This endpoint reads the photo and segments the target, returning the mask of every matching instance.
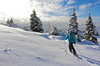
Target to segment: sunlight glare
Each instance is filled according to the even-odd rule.
[[[30,10],[30,4],[29,0],[0,0],[0,10],[1,8],[0,12],[3,12],[7,14],[9,16],[7,17],[11,17],[20,16],[18,15],[22,16],[26,16],[26,15]]]

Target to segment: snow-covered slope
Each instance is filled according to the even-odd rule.
[[[59,40],[63,38],[61,37],[55,36],[51,36],[46,33],[42,33],[41,35],[41,33],[31,32],[27,32],[20,29],[14,28],[12,28],[5,26],[0,25],[0,66],[88,66],[93,65],[93,66],[95,65],[100,66],[100,47],[97,45],[91,43],[85,40],[84,39],[82,43],[77,43],[75,47],[76,50],[78,54],[80,54],[81,57],[85,59],[84,61],[76,58],[76,57],[73,56],[68,53],[67,55],[64,51],[65,47],[65,43],[66,45],[68,51],[68,43],[67,41],[65,42],[63,40]],[[8,51],[3,51],[6,49]]]

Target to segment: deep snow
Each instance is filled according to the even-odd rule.
[[[64,41],[63,38],[64,37],[50,35],[46,33],[42,33],[32,32],[25,31],[17,28],[13,28],[1,25],[0,26],[0,66],[89,66],[93,65],[94,66],[100,66],[100,45],[92,44],[94,43],[84,40],[83,39],[81,43],[77,42],[75,47],[75,44],[74,46],[77,52],[80,56],[81,57],[85,60],[84,61],[79,59],[78,59],[70,54],[68,53],[67,55],[64,51],[65,47],[66,44],[67,52],[69,51],[68,48],[68,41]],[[99,43],[100,41],[100,37],[98,37]],[[4,50],[6,49],[7,51]]]

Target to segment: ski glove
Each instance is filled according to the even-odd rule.
[[[76,41],[74,41],[74,44],[76,44]]]

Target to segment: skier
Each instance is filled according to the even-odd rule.
[[[71,31],[69,31],[66,36],[64,40],[67,40],[68,38],[69,44],[69,48],[70,52],[74,54],[74,56],[78,56],[74,48],[73,43],[76,43],[75,38],[75,36],[73,32]]]

